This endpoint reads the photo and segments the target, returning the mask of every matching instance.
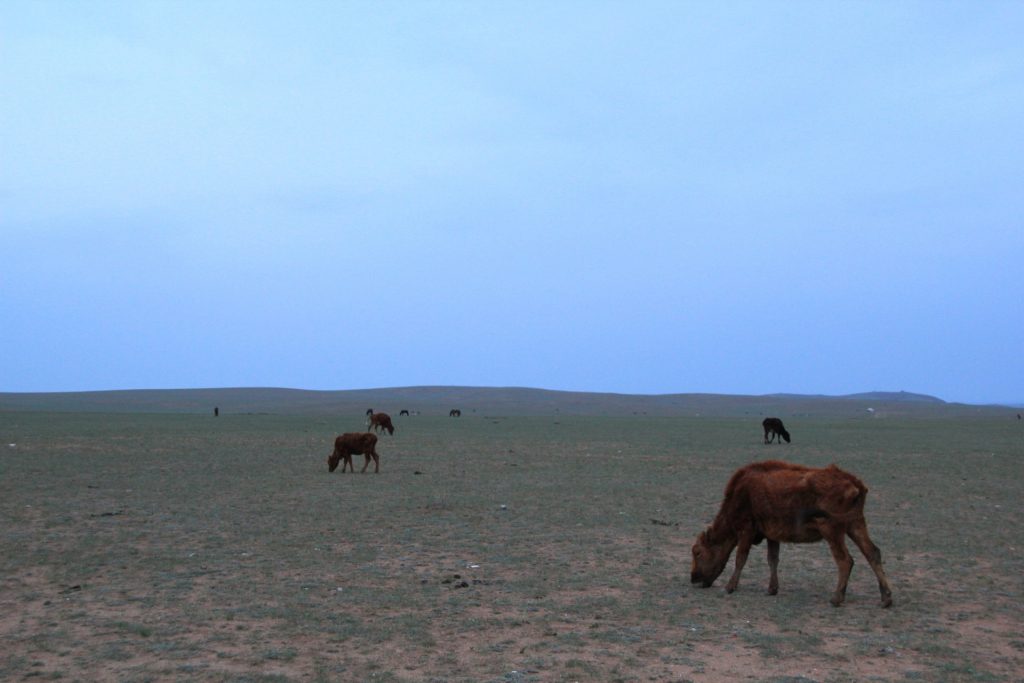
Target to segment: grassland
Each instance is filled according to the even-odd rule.
[[[1020,680],[1024,665],[1024,524],[1021,499],[1024,428],[1014,417],[988,414],[960,419],[783,414],[795,442],[782,446],[762,445],[758,416],[490,416],[481,411],[456,419],[426,415],[396,419],[397,434],[380,438],[381,474],[328,474],[325,462],[334,434],[363,427],[362,415],[224,415],[20,412],[0,412],[0,679],[272,681],[987,681]],[[844,607],[827,604],[836,572],[825,545],[783,546],[779,596],[769,597],[763,548],[753,552],[738,593],[692,587],[688,580],[690,543],[715,513],[726,479],[736,467],[753,460],[777,456],[813,465],[836,462],[868,482],[868,522],[893,584],[895,607],[881,610],[873,574],[859,555]]]

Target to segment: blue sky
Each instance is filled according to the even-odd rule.
[[[0,282],[0,391],[243,386],[335,389],[436,384],[534,387],[637,393],[846,393],[905,389],[965,402],[1024,402],[1024,4],[1017,2],[296,2],[9,2],[0,4]]]

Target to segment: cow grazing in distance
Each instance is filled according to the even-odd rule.
[[[376,435],[368,432],[360,432],[356,433],[345,433],[336,437],[333,451],[328,460],[329,472],[334,472],[340,460],[345,462],[342,468],[343,473],[348,467],[354,472],[352,456],[363,454],[365,458],[365,464],[361,472],[365,472],[372,458],[375,464],[375,473],[379,472],[379,457],[374,448],[378,439]]]
[[[409,411],[405,409],[401,409],[403,410],[400,410],[399,416],[409,416]]]
[[[371,408],[368,408],[365,414],[368,417],[372,416],[374,412],[375,411]]]
[[[762,425],[764,429],[764,443],[766,444],[774,442],[776,436],[780,437],[777,442],[781,443],[783,439],[789,444],[791,440],[790,434],[785,428],[781,419],[774,417],[768,417],[763,420]]]
[[[370,417],[368,428],[368,431],[373,430],[379,433],[381,429],[386,430],[389,434],[393,435],[395,430],[389,415],[385,413],[373,413]]]
[[[460,417],[461,415],[461,410],[457,409],[452,409],[449,414],[450,417]]]
[[[832,465],[826,468],[812,468],[780,461],[767,461],[747,465],[736,471],[727,484],[722,504],[711,526],[699,534],[692,548],[691,582],[707,588],[711,586],[724,569],[733,550],[737,550],[734,571],[726,586],[727,594],[735,591],[751,546],[768,539],[767,552],[770,574],[768,593],[774,596],[778,590],[779,543],[806,543],[826,540],[838,568],[838,582],[830,601],[837,608],[844,601],[853,560],[845,545],[845,537],[849,536],[867,559],[877,578],[881,596],[881,607],[889,607],[892,603],[891,590],[882,565],[881,552],[870,539],[863,511],[868,488],[857,477]]]

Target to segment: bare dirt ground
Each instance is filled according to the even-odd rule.
[[[717,445],[742,424],[712,424],[708,445],[670,445],[695,429],[691,423],[663,423],[613,439],[602,422],[585,421],[553,439],[535,423],[514,424],[515,434],[490,432],[482,425],[424,423],[414,438],[384,442],[381,475],[327,475],[318,425],[301,420],[267,426],[275,441],[255,432],[254,421],[209,435],[193,422],[172,427],[132,422],[106,424],[84,437],[78,424],[59,431],[43,420],[20,438],[22,452],[2,460],[2,576],[0,580],[0,678],[5,680],[236,681],[1015,681],[1024,680],[1024,578],[1021,561],[1020,449],[1014,435],[990,437],[983,449],[956,445],[921,453],[933,425],[908,425],[905,435],[875,441],[869,424],[849,450],[833,445],[788,451],[804,461],[838,460],[861,473],[871,488],[867,516],[893,585],[895,606],[881,610],[874,576],[858,555],[846,603],[838,610],[828,604],[836,570],[825,545],[783,546],[779,595],[767,596],[764,547],[754,549],[737,593],[693,587],[688,580],[690,543],[714,513],[726,476],[752,450],[745,442],[733,452]]]

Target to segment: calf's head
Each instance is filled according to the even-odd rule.
[[[710,529],[700,533],[692,547],[691,583],[695,584],[699,583],[705,588],[711,587],[714,582],[723,571],[735,544],[724,541],[718,542],[710,537]]]
[[[333,472],[336,468],[341,459],[340,454],[335,450],[328,458],[329,472]]]

